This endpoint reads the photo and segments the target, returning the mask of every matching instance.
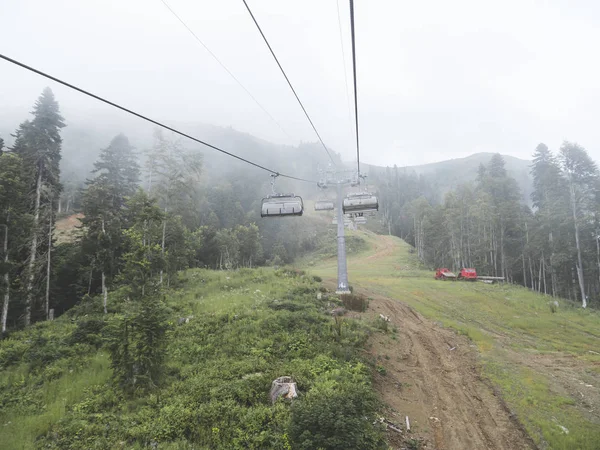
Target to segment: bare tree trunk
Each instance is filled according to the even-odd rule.
[[[504,240],[505,228],[503,219],[501,219],[500,236],[501,268],[501,276],[508,278],[505,261],[505,255]]]
[[[10,298],[10,283],[8,270],[6,267],[6,271],[3,277],[5,286],[4,300],[3,303],[1,319],[1,331],[0,336],[4,335],[6,331],[7,317]],[[3,252],[4,250],[4,262],[6,266],[8,263],[8,222],[9,215],[7,215],[7,224],[4,225],[5,232],[4,237]]]
[[[540,259],[540,263],[538,279],[538,292],[541,292],[542,276],[542,269],[543,261],[544,260]]]
[[[52,218],[52,205],[50,209],[50,214],[48,236],[48,243],[47,264],[46,289],[45,306],[46,320],[48,320],[49,316],[50,287],[51,265],[52,236],[53,227]]]
[[[36,192],[31,241],[29,262],[28,267],[28,279],[26,291],[25,314],[24,322],[27,327],[31,322],[31,308],[33,301],[33,286],[35,278],[35,274],[34,272],[37,253],[38,239],[38,232],[40,211],[40,207],[42,183],[42,172],[41,167],[38,167],[38,175],[36,183]]]
[[[107,298],[108,294],[106,285],[105,268],[103,264],[102,268],[101,277],[102,288],[103,300],[103,310],[104,314],[107,314]],[[102,217],[102,231],[104,235],[105,233],[105,224],[104,217]]]
[[[596,239],[597,255],[597,263],[598,271],[599,283],[600,281],[600,237],[597,231],[596,235]]]
[[[531,281],[531,290],[535,290],[535,282],[532,265],[531,261],[531,257],[528,257],[529,264],[529,268]]]
[[[554,298],[557,294],[557,283],[554,265],[554,245],[553,236],[552,232],[549,232],[549,240],[551,247],[550,263],[551,285],[552,295]]]
[[[524,255],[524,250],[522,253],[522,259],[523,277],[523,284],[526,288],[527,286],[526,267]]]
[[[577,254],[578,261],[576,266],[579,285],[581,293],[582,307],[585,308],[587,307],[586,293],[585,288],[584,276],[581,251],[579,239],[579,227],[577,219],[576,202],[575,189],[571,180],[569,180],[570,186],[571,202],[574,225]]]
[[[167,222],[166,219],[167,209],[165,206],[165,217],[163,220],[162,234],[161,251],[161,255],[163,259],[164,263],[165,249],[166,227]],[[163,280],[163,270],[161,267],[160,274],[160,283],[162,286]]]
[[[546,265],[543,253],[542,251],[542,258],[543,276],[544,294],[546,295],[548,294],[547,289],[547,283],[546,276],[547,278],[546,271]]]
[[[94,260],[92,260],[92,263],[90,267],[89,277],[88,284],[88,289],[87,294],[90,295],[91,293],[91,289],[93,273]]]
[[[104,270],[102,270],[101,279],[102,277],[102,283],[103,303],[103,308],[104,314],[107,314],[107,296],[108,294],[106,285],[105,274]]]

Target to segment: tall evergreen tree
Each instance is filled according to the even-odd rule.
[[[90,273],[93,274],[96,270],[100,272],[104,309],[107,313],[108,286],[117,272],[118,259],[123,252],[122,229],[126,227],[125,223],[125,206],[127,198],[133,195],[136,191],[139,178],[139,169],[133,149],[126,136],[120,134],[113,139],[108,147],[102,150],[98,161],[94,163],[96,177],[88,181],[83,201],[83,212],[85,217],[82,221],[86,231],[82,244],[85,253],[90,255]]]
[[[585,281],[580,230],[589,220],[590,215],[594,209],[593,203],[598,180],[598,170],[594,162],[589,156],[584,148],[575,143],[565,142],[561,145],[559,158],[563,175],[567,181],[575,238],[577,257],[576,268],[583,308],[587,308],[587,293],[585,289]]]
[[[46,230],[52,230],[54,219],[53,215],[61,190],[59,165],[61,157],[61,143],[60,131],[65,125],[64,120],[59,111],[59,106],[50,88],[46,88],[36,102],[32,111],[33,119],[22,124],[17,132],[13,151],[22,158],[23,162],[25,180],[33,193],[31,200],[32,227],[29,242],[29,249],[24,323],[29,326],[31,320],[32,308],[35,302],[36,290],[35,282],[40,266],[37,262],[40,251],[42,236],[46,235]],[[49,259],[51,243],[51,236],[47,252]],[[48,219],[45,225],[42,220],[45,215]]]
[[[0,336],[6,332],[9,309],[10,297],[13,280],[13,276],[17,274],[20,267],[18,259],[19,249],[21,247],[26,229],[25,202],[25,184],[22,177],[23,171],[20,157],[12,153],[5,153],[0,155],[0,237],[2,238],[0,246],[0,275],[2,279],[0,283],[0,292],[3,292],[2,300],[1,327]]]

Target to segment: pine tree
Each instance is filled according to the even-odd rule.
[[[35,281],[37,272],[41,268],[36,263],[40,252],[41,242],[41,237],[46,234],[46,230],[51,230],[53,225],[53,212],[61,192],[59,164],[62,140],[60,136],[60,131],[65,125],[59,111],[59,107],[50,88],[46,88],[36,102],[32,111],[33,119],[22,124],[17,132],[13,151],[21,157],[23,162],[25,180],[31,187],[33,194],[31,201],[32,222],[28,261],[25,312],[24,322],[26,326],[31,323],[31,316],[36,293]],[[49,226],[45,226],[42,222],[44,215],[49,218]],[[51,237],[49,239],[48,255],[50,255]]]
[[[583,309],[587,307],[587,293],[585,289],[585,281],[580,230],[589,220],[590,212],[594,210],[593,202],[598,181],[598,169],[587,153],[584,148],[575,143],[565,142],[561,145],[559,158],[563,175],[567,181],[575,238],[577,256],[576,267]]]
[[[3,293],[0,336],[6,332],[12,282],[12,277],[18,273],[19,268],[18,254],[26,231],[24,198],[26,191],[22,176],[23,172],[21,159],[13,153],[0,154],[0,234],[0,271],[1,281],[0,289]]]
[[[184,214],[186,210],[192,209],[194,189],[196,184],[199,180],[202,168],[202,155],[198,153],[185,153],[178,141],[166,139],[160,129],[154,132],[155,144],[147,153],[146,171],[147,175],[147,189],[150,195],[156,197],[164,213],[162,227],[161,250],[163,259],[170,261],[166,256],[167,242],[170,238],[167,234],[169,218],[180,214]],[[163,281],[163,271],[159,273],[161,285]]]
[[[125,219],[125,206],[127,198],[133,195],[136,191],[139,178],[139,169],[132,146],[124,135],[120,134],[113,139],[107,148],[102,150],[99,159],[94,165],[95,178],[88,180],[83,202],[83,212],[85,217],[82,221],[86,231],[84,238],[82,242],[84,253],[90,255],[90,271],[91,275],[96,269],[100,271],[104,309],[107,313],[108,287],[117,271],[118,259],[123,252],[122,230],[126,228]]]

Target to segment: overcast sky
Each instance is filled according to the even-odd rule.
[[[369,163],[400,166],[432,162],[491,150],[527,159],[541,140],[555,150],[564,139],[580,142],[596,160],[600,160],[600,3],[596,1],[466,0],[443,1],[355,0],[361,159]],[[168,0],[169,4],[278,121],[293,140],[289,139],[192,37],[159,0],[0,0],[0,52],[160,120],[208,123],[235,128],[275,142],[292,144],[317,140],[240,0]],[[336,0],[247,0],[326,144],[349,160],[354,159],[355,148],[344,75],[352,82],[348,1],[339,0],[346,68],[343,64]],[[122,120],[123,114],[0,60],[0,120],[12,115],[17,126],[45,85],[51,85],[68,120],[73,114]]]

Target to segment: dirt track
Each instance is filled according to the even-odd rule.
[[[396,340],[380,334],[373,336],[370,350],[378,365],[386,369],[386,376],[377,375],[376,387],[386,405],[390,407],[392,415],[386,419],[402,424],[408,415],[414,436],[423,438],[427,448],[446,449],[526,449],[535,447],[491,387],[481,379],[475,350],[467,339],[432,323],[399,301],[363,292],[373,297],[369,308],[376,314],[383,314],[389,317],[391,325],[398,328]],[[397,442],[399,449],[401,440],[398,435],[391,443]]]
[[[385,375],[376,374],[376,387],[388,409],[386,419],[404,427],[406,417],[410,418],[411,434],[388,431],[389,443],[396,449],[409,448],[406,441],[411,438],[421,440],[423,448],[443,450],[498,449],[530,449],[536,447],[489,384],[481,378],[476,348],[465,338],[428,320],[400,301],[375,294],[359,284],[356,290],[372,298],[367,315],[375,318],[381,314],[390,317],[390,327],[396,327],[398,331],[395,338],[380,333],[374,334],[371,339],[369,351],[378,366],[385,368]],[[377,236],[376,253],[366,257],[365,263],[394,252],[394,244],[385,236]]]

